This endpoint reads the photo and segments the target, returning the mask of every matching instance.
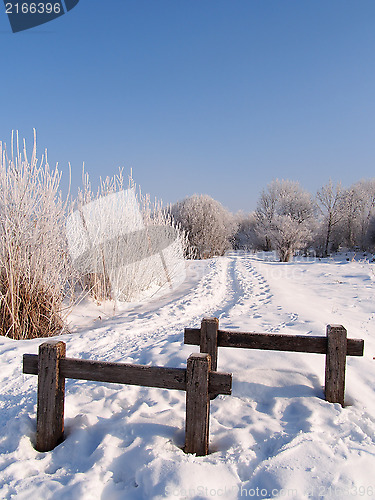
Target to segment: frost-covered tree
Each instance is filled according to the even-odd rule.
[[[191,256],[198,259],[209,258],[216,255],[223,255],[226,251],[232,247],[232,239],[236,229],[235,217],[217,201],[207,195],[194,195],[174,204],[171,208],[171,213],[173,218],[180,227],[187,233]]]
[[[360,248],[362,251],[368,249],[369,243],[369,234],[372,218],[375,213],[375,178],[367,181],[363,180],[354,184],[346,189],[342,189],[340,184],[333,186],[331,180],[327,185],[323,186],[317,194],[317,203],[321,216],[319,227],[315,237],[315,247],[320,248],[322,255],[327,255],[331,249],[336,250],[342,244],[351,249]]]
[[[375,179],[371,179],[369,180],[363,180],[355,184],[355,188],[358,194],[360,200],[359,204],[359,208],[356,221],[358,226],[356,233],[358,238],[357,245],[363,250],[368,250],[368,234],[371,220],[375,214]]]
[[[338,226],[345,216],[343,191],[340,183],[337,183],[335,187],[330,179],[329,182],[318,191],[316,197],[317,205],[321,218],[314,237],[315,247],[320,249],[320,253],[324,256],[328,255],[332,247],[338,247],[339,241],[337,233]]]
[[[282,262],[288,262],[298,248],[305,247],[311,238],[314,212],[314,206],[310,194],[301,187],[299,183],[286,180],[274,180],[262,194],[258,202],[256,213],[258,232],[272,248],[276,249]]]
[[[375,250],[375,215],[372,215],[370,219],[368,226],[368,228],[366,238],[366,247],[368,251],[374,252]]]
[[[375,179],[359,181],[348,188],[342,191],[339,205],[340,209],[341,217],[336,229],[338,241],[351,249],[360,248],[362,251],[368,249],[369,242],[368,240],[371,223],[370,223],[375,213]]]
[[[269,251],[273,249],[271,239],[270,228],[277,212],[277,204],[279,196],[279,181],[273,181],[268,186],[266,190],[263,190],[257,204],[257,208],[255,213],[256,223],[256,229],[260,238],[264,240],[264,247],[265,251]]]
[[[270,239],[274,247],[277,251],[281,262],[289,262],[296,250],[306,246],[311,237],[311,231],[306,221],[299,221],[286,214],[281,214],[283,215],[276,214],[270,226]]]
[[[361,209],[362,200],[361,199],[361,195],[356,185],[354,185],[344,191],[343,196],[343,202],[344,216],[340,225],[343,243],[349,248],[354,248],[358,244],[359,238],[359,220]]]

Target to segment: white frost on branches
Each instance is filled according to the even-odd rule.
[[[258,233],[264,237],[267,250],[274,248],[276,249],[282,262],[288,262],[293,255],[294,251],[309,244],[312,234],[312,225],[314,213],[314,205],[310,195],[296,182],[285,180],[274,180],[262,194],[258,203],[256,213]]]
[[[231,239],[234,237],[237,225],[234,216],[217,201],[207,195],[198,195],[196,194],[172,205],[171,214],[176,222],[187,234],[189,242],[190,253],[195,258],[200,259],[209,258],[216,255],[222,255],[232,247]]]

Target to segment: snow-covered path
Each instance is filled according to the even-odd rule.
[[[263,260],[260,256],[234,253],[222,258],[189,263],[186,280],[177,289],[147,301],[122,306],[114,316],[102,308],[79,306],[70,317],[72,333],[60,337],[67,343],[67,356],[184,368],[188,355],[199,347],[182,345],[184,327],[197,327],[204,316],[218,316],[221,327],[234,330],[315,335],[324,335],[327,323],[341,323],[347,328],[349,337],[365,338],[365,357],[348,359],[346,408],[323,400],[324,359],[322,355],[229,349],[220,349],[218,370],[233,372],[233,395],[217,397],[211,404],[210,437],[210,455],[199,458],[183,454],[185,406],[184,392],[68,380],[66,386],[65,411],[66,440],[50,453],[37,453],[32,446],[36,422],[36,377],[21,375],[22,353],[36,353],[41,340],[15,342],[0,337],[1,389],[0,498],[92,499],[211,498],[322,498],[375,497],[375,360],[375,339],[372,330],[375,314],[374,264],[341,260],[303,261],[286,264]]]

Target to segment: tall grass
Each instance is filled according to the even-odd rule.
[[[160,203],[151,203],[150,198],[143,195],[136,187],[131,176],[126,188],[121,169],[118,175],[101,180],[97,193],[92,191],[88,176],[84,173],[83,186],[67,222],[67,233],[70,251],[73,258],[73,264],[81,274],[82,281],[89,294],[98,302],[106,300],[121,301],[129,301],[139,298],[140,294],[154,287],[160,287],[168,283],[172,286],[174,279],[184,273],[184,263],[183,256],[186,243],[185,235],[173,225],[171,219]]]
[[[21,339],[50,336],[59,333],[63,327],[62,310],[63,291],[66,283],[67,265],[64,230],[64,204],[59,193],[59,186],[61,175],[57,168],[50,168],[46,154],[39,162],[36,155],[36,139],[34,130],[34,141],[31,157],[27,156],[25,141],[21,150],[17,134],[12,136],[10,151],[0,141],[0,334],[13,339]]]

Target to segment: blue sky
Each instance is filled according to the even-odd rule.
[[[18,129],[31,148],[33,126],[37,129],[39,153],[48,148],[50,164],[58,161],[66,180],[68,161],[73,167],[73,191],[80,183],[83,161],[95,186],[100,176],[113,175],[121,165],[127,174],[132,166],[135,181],[147,192],[167,203],[195,193],[208,193],[232,211],[254,209],[261,190],[274,178],[297,180],[313,193],[331,178],[347,186],[359,179],[375,177],[375,1],[371,0],[82,0],[67,14],[42,26],[13,35],[4,11],[0,12],[1,73],[0,140],[9,142],[12,129]]]

